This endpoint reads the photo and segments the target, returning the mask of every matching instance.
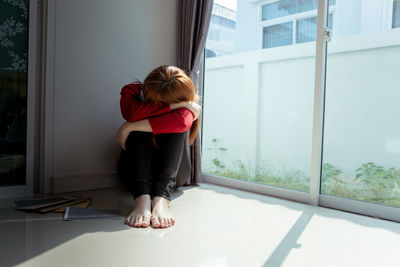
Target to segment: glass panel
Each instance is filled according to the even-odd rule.
[[[400,0],[394,0],[393,7],[393,18],[392,27],[395,28],[400,27]]]
[[[309,181],[312,133],[315,41],[299,46],[285,46],[278,49],[262,49],[261,34],[265,31],[266,45],[270,47],[292,43],[293,23],[268,27],[262,31],[257,30],[260,22],[255,19],[259,11],[258,6],[250,1],[238,1],[235,11],[236,22],[235,27],[235,38],[231,43],[234,49],[228,53],[223,42],[228,42],[228,38],[224,39],[222,30],[227,31],[231,30],[220,25],[210,24],[210,33],[215,29],[221,30],[221,38],[219,42],[207,39],[206,50],[225,51],[225,55],[208,56],[205,61],[202,148],[202,171],[206,174],[221,176],[257,183],[305,191],[309,191]],[[213,14],[222,7],[215,5],[223,2],[215,0]],[[282,31],[288,33],[282,37]],[[288,58],[288,54],[294,56]]]
[[[297,21],[296,34],[296,43],[302,43],[316,40],[317,19],[316,17],[310,17],[312,18],[302,19]]]
[[[268,20],[286,16],[299,13],[317,9],[318,5],[318,0],[281,0],[268,4],[262,5],[262,20]],[[335,5],[337,1],[333,0],[334,1],[330,1],[329,5]]]
[[[388,12],[382,12],[387,6],[384,1],[360,1],[352,0],[336,6],[333,30],[335,37],[335,41],[328,44],[326,83],[325,118],[322,179],[321,192],[325,194],[400,207],[400,107],[399,103],[400,95],[400,89],[398,79],[400,56],[400,31],[386,31],[383,26],[388,17],[383,17]]]
[[[215,15],[217,14],[212,14],[210,23],[222,25],[222,26],[233,29],[235,28],[235,21],[231,19],[225,17],[219,16]]]
[[[0,112],[0,186],[19,185],[25,184],[26,116],[27,61],[28,21],[28,0],[23,1],[1,1],[0,4]]]
[[[286,22],[288,23],[276,24],[278,25],[268,26],[263,28],[263,48],[269,48],[282,46],[289,45],[293,43],[293,22]]]
[[[296,43],[301,43],[313,41],[316,41],[317,20],[317,19],[316,15],[315,17],[310,18],[298,20],[297,22],[296,33]],[[332,25],[333,14],[329,14],[328,19],[328,25]],[[328,26],[330,29],[332,28]]]
[[[235,4],[236,6],[236,1],[221,1],[225,4],[230,3],[230,5],[226,6],[219,4],[220,1],[217,0],[214,2],[207,39],[206,57],[212,57],[221,56],[234,53],[235,45],[236,15],[236,11],[232,9]]]

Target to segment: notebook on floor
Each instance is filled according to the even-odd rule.
[[[87,199],[83,201],[76,204],[69,204],[64,206],[60,208],[55,209],[54,212],[63,213],[67,210],[66,209],[68,206],[73,207],[71,206],[76,207],[78,207],[87,208],[90,204],[92,201],[91,199]]]
[[[60,197],[54,197],[40,198],[30,199],[15,201],[16,207],[16,209],[25,210],[35,210],[55,205],[63,203],[66,203],[70,201],[76,200],[78,198],[70,197],[58,196]]]
[[[89,199],[80,198],[78,199],[72,200],[67,202],[43,208],[38,209],[35,211],[42,213],[46,213],[51,211],[58,212],[60,211],[58,210],[62,210],[62,212],[65,212],[67,206],[75,206],[86,207],[90,204],[91,200]]]
[[[84,220],[93,219],[115,218],[125,218],[117,211],[101,210],[88,208],[74,207],[67,207],[65,213],[64,217],[64,221]]]

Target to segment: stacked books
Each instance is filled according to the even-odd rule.
[[[16,209],[27,211],[42,213],[46,213],[51,211],[56,212],[65,212],[64,217],[65,221],[83,220],[94,219],[101,219],[112,218],[117,219],[125,218],[117,211],[91,209],[87,208],[92,200],[88,198],[73,197],[61,196],[56,196],[57,197],[38,198],[15,201]]]
[[[40,198],[15,201],[16,209],[41,213],[45,213],[53,211],[56,212],[65,212],[66,207],[72,206],[83,207],[88,207],[91,202],[91,199],[85,198],[74,197],[60,196],[55,197]]]

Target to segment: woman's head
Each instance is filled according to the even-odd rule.
[[[143,94],[145,100],[157,103],[159,102],[172,103],[176,103],[184,101],[195,101],[196,99],[195,87],[191,79],[186,75],[184,71],[174,66],[168,66],[164,65],[159,67],[158,67],[151,72],[149,74],[145,79],[142,85]]]
[[[194,85],[191,79],[186,75],[184,71],[174,66],[168,66],[164,65],[159,67],[158,67],[148,74],[142,85],[142,89],[144,100],[156,103],[162,102],[171,104],[186,101],[196,101],[198,98],[196,94]],[[192,145],[196,137],[200,123],[199,119],[194,121],[190,130],[189,141]]]

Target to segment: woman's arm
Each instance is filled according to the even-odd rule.
[[[154,117],[148,119],[149,123],[151,126],[153,134],[177,133],[185,132],[190,129],[194,120],[194,114],[189,110],[185,108],[180,108],[169,113],[162,115]]]
[[[122,124],[118,131],[117,135],[116,140],[121,146],[125,151],[125,143],[128,137],[130,132],[135,131],[149,132],[153,132],[153,134],[174,133],[180,133],[189,130],[193,122],[194,118],[194,114],[186,108],[180,108],[169,113],[162,115],[134,122],[126,122]]]
[[[181,108],[185,108],[189,110],[193,113],[194,117],[194,120],[196,120],[199,116],[201,112],[201,106],[195,102],[189,101],[191,102],[182,102],[170,104],[170,109],[173,110],[179,109]]]
[[[150,124],[148,120],[146,119],[134,122],[126,122],[121,125],[117,133],[116,141],[117,141],[124,150],[126,149],[125,144],[130,132],[134,131],[151,132],[152,132],[152,129]]]
[[[126,85],[122,88],[121,93],[120,103],[121,113],[123,117],[126,121],[133,122],[145,119],[149,117],[155,116],[167,113],[171,111],[169,104],[165,103],[156,104],[147,102],[142,102],[140,99],[140,84],[135,83]]]
[[[186,108],[190,110],[195,116],[195,120],[199,116],[201,109],[200,105],[194,102],[182,102],[170,104],[164,103],[156,104],[148,102],[142,102],[140,98],[140,84],[136,83],[132,83],[124,86],[121,91],[121,96],[120,103],[121,113],[124,119],[129,122],[133,122],[145,119],[151,117],[156,116],[170,112],[170,111],[182,108]]]

